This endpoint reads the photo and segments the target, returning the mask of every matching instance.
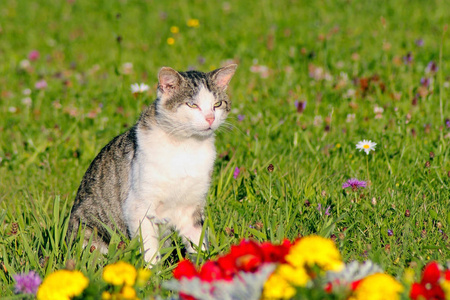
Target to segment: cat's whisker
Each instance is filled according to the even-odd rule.
[[[224,122],[223,124],[228,126],[231,127],[231,130],[229,130],[230,132],[234,130],[236,130],[244,136],[248,136],[246,135],[248,134],[243,131],[237,126],[230,122]],[[228,129],[227,127],[224,128]]]

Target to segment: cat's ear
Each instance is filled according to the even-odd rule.
[[[213,81],[217,86],[223,90],[226,90],[227,87],[236,70],[237,66],[237,64],[231,64],[229,65],[221,68],[210,72],[210,75]]]
[[[160,91],[163,95],[169,96],[173,94],[179,87],[183,79],[181,75],[178,72],[173,69],[169,67],[162,67],[159,72],[158,75],[159,84],[158,87]]]

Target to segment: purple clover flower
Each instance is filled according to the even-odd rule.
[[[423,39],[421,37],[420,39],[416,39],[415,42],[416,46],[421,47],[423,47],[424,43]]]
[[[239,121],[243,121],[245,117],[245,115],[238,114],[240,115],[237,116],[238,120]]]
[[[389,229],[388,230],[388,236],[393,236],[393,230]]]
[[[450,128],[450,119],[446,119],[445,122],[446,127],[449,128]]]
[[[359,188],[363,188],[366,187],[367,183],[364,181],[359,181],[359,180],[355,178],[352,178],[343,183],[342,188],[344,189],[350,187],[351,187],[353,191],[355,191]]]
[[[240,169],[237,167],[236,167],[233,174],[234,179],[238,179],[236,178],[238,177],[240,173]]]
[[[36,272],[32,271],[26,273],[13,275],[13,277],[16,282],[15,289],[15,293],[18,294],[31,294],[35,295],[42,281],[40,277]]]

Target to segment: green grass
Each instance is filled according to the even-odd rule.
[[[0,8],[0,296],[13,296],[13,274],[35,269],[43,276],[64,267],[69,260],[92,279],[99,278],[104,265],[122,259],[142,267],[138,240],[126,241],[126,250],[116,250],[119,237],[114,240],[107,256],[83,250],[80,244],[66,245],[64,241],[69,212],[80,181],[90,162],[105,144],[134,123],[143,107],[154,100],[159,67],[170,66],[182,71],[192,67],[207,72],[231,58],[240,64],[228,91],[235,107],[229,119],[234,129],[219,131],[217,139],[218,158],[208,199],[207,222],[210,233],[211,249],[206,258],[225,252],[242,238],[275,241],[316,233],[335,238],[345,261],[370,259],[379,264],[389,273],[399,277],[408,265],[417,271],[430,260],[445,262],[449,257],[449,175],[449,132],[444,119],[450,118],[449,95],[449,33],[443,30],[450,17],[450,1],[249,1],[231,0],[225,3],[213,1],[80,1],[25,1],[3,0]],[[174,246],[163,250],[166,255],[145,295],[156,294],[162,281],[171,277],[171,272],[182,252],[178,241]],[[341,184],[351,177],[370,181],[368,187],[356,194],[343,192]],[[150,94],[134,98],[128,89],[134,82],[144,82],[152,86]],[[354,148],[362,138],[377,142],[376,151],[367,156]],[[41,53],[26,71],[19,66],[33,48]],[[255,63],[269,68],[267,79],[249,70]],[[437,62],[439,68],[436,74],[424,74],[429,61]],[[294,101],[308,101],[304,113],[297,113]],[[427,76],[434,80],[428,88],[420,88],[420,79]],[[199,28],[190,28],[185,24],[191,17],[200,20]],[[133,73],[123,75],[122,64],[133,62]],[[34,89],[35,83],[44,78],[49,86],[44,90]],[[375,119],[374,106],[384,107],[381,119]],[[318,204],[330,208],[330,217],[317,210]],[[414,60],[406,65],[402,59],[410,51]],[[171,33],[170,26],[179,26],[179,34]],[[237,166],[242,173],[234,180],[233,173]],[[30,106],[22,102],[25,96],[33,99]],[[369,86],[366,90],[360,83],[370,78]],[[276,169],[270,174],[266,171],[270,162]],[[423,47],[416,46],[417,39],[423,39]],[[348,114],[354,114],[354,121],[347,122]],[[166,43],[169,37],[176,39],[173,45]],[[413,105],[413,97],[420,92],[417,103]],[[22,94],[25,89],[32,90],[29,96]],[[315,67],[317,77],[309,76]],[[238,122],[238,114],[246,116]]]

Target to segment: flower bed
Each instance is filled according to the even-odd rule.
[[[187,300],[206,299],[341,299],[349,300],[378,299],[450,300],[450,270],[444,268],[436,262],[430,262],[424,269],[420,280],[415,283],[411,271],[407,271],[402,282],[384,272],[370,261],[363,263],[353,262],[346,264],[342,261],[341,256],[332,240],[313,235],[301,238],[292,243],[286,239],[280,246],[268,242],[260,243],[245,239],[238,245],[232,246],[230,252],[215,259],[206,261],[199,269],[189,260],[182,260],[173,271],[173,279],[163,283],[163,287],[173,292],[172,299],[183,299]],[[83,299],[89,297],[95,299],[95,295],[103,299],[138,299],[136,290],[146,285],[151,273],[146,269],[137,270],[132,265],[125,262],[118,262],[104,267],[101,285],[91,282],[79,271],[59,270],[46,277],[43,281],[32,271],[28,274],[15,275],[16,293],[33,295],[37,292],[37,299],[71,299],[75,297]]]

